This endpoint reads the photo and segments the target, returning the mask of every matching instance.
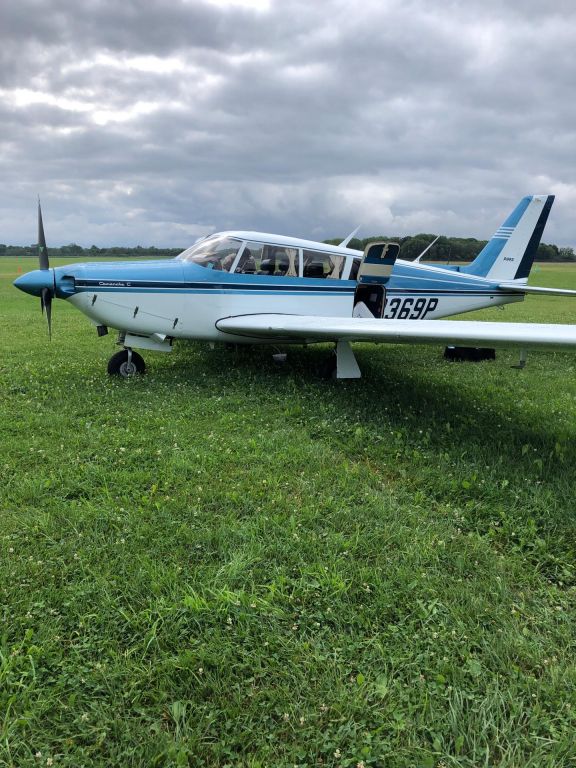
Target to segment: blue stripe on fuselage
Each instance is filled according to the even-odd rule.
[[[357,284],[355,280],[344,280],[257,275],[235,274],[207,269],[198,265],[175,260],[144,262],[113,262],[89,263],[55,268],[56,284],[65,276],[74,278],[74,292],[124,292],[227,293],[249,293],[257,295],[279,294],[284,295],[345,295],[353,293]],[[463,294],[476,295],[501,293],[496,284],[449,270],[443,270],[439,267],[427,269],[424,265],[415,265],[405,262],[396,262],[386,290],[391,294]],[[67,289],[65,297],[71,295],[71,290]]]

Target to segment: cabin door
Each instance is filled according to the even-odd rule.
[[[377,241],[367,245],[358,272],[358,281],[355,291],[354,299],[353,316],[360,317],[371,317],[379,319],[383,317],[386,300],[386,285],[390,279],[395,262],[399,252],[399,244],[383,241]]]
[[[367,284],[359,283],[356,287],[354,297],[354,305],[353,316],[371,316],[375,318],[382,318],[386,302],[386,290],[382,284]],[[366,308],[370,314],[365,313]]]

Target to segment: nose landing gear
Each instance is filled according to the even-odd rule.
[[[141,356],[130,348],[125,348],[112,356],[109,361],[108,366],[108,374],[120,376],[124,378],[128,378],[145,373],[146,368],[144,360]]]

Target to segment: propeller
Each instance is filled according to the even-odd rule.
[[[40,198],[38,198],[38,246],[39,266],[41,270],[49,270],[49,259],[44,230],[41,208]],[[52,315],[51,308],[52,304],[53,292],[49,287],[43,287],[41,291],[41,306],[42,314],[46,314],[49,338],[51,341]]]
[[[51,322],[52,314],[51,310],[52,300],[52,294],[49,288],[42,288],[41,300],[41,304],[42,314],[46,313],[47,322],[48,326],[48,332],[49,338],[51,341]]]

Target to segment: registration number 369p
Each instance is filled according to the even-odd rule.
[[[426,298],[422,297],[416,298],[410,297],[405,299],[395,298],[389,299],[386,303],[384,315],[384,319],[423,319],[437,308],[438,302],[438,298]]]

